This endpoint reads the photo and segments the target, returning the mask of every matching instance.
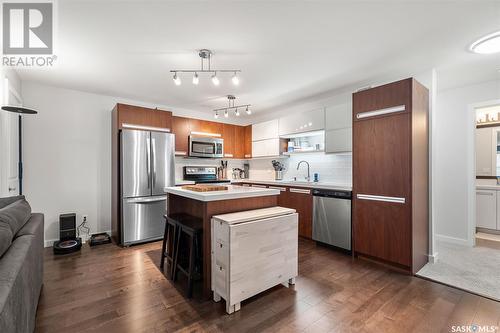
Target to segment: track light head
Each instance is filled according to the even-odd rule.
[[[224,112],[224,117],[226,118],[230,117],[229,116],[227,108]]]
[[[239,85],[239,77],[238,77],[236,72],[234,72],[234,75],[232,77],[232,83],[235,85]]]
[[[247,115],[251,115],[251,111],[247,105],[245,112],[246,110]]]
[[[194,85],[198,85],[199,83],[199,77],[197,73],[195,72],[194,76],[193,77],[192,82]]]
[[[217,119],[218,119],[219,116],[217,110],[214,115],[214,118]]]
[[[179,76],[178,77],[177,72],[175,72],[173,78],[173,80],[176,86],[177,84],[177,86],[181,85],[181,80]]]
[[[211,78],[212,82],[215,86],[219,86],[220,82],[217,76],[217,75],[216,71]]]
[[[235,114],[236,116],[240,116],[240,113],[237,107],[235,110]]]

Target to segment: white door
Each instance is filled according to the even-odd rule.
[[[18,114],[1,111],[1,146],[2,150],[1,173],[2,180],[0,183],[2,187],[0,192],[2,196],[13,196],[19,194],[19,171],[18,167],[19,159],[19,116]],[[8,84],[8,80],[6,78],[5,82],[4,101],[4,105],[17,106],[22,106],[22,102],[19,96]]]

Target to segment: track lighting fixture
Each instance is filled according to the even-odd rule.
[[[214,112],[214,117],[217,118],[218,116],[218,112],[220,111],[224,111],[224,117],[227,118],[229,117],[229,111],[233,111],[234,109],[235,116],[240,116],[240,109],[246,108],[245,109],[246,112],[249,116],[251,113],[250,109],[249,111],[250,104],[239,105],[235,105],[234,106],[236,97],[232,95],[228,95],[227,97],[228,101],[228,106],[226,107],[213,110]]]
[[[251,109],[250,111],[249,106],[246,106],[246,110],[245,110],[247,114],[247,115],[251,115]]]
[[[181,83],[178,73],[194,73],[192,81],[194,85],[199,85],[199,78],[198,73],[207,73],[212,74],[211,79],[214,85],[218,86],[220,83],[219,76],[218,78],[217,73],[233,73],[231,80],[234,85],[239,85],[239,80],[238,73],[242,71],[238,69],[211,69],[211,59],[213,55],[212,51],[205,49],[201,49],[198,54],[201,60],[201,69],[185,70],[180,70],[178,69],[169,71],[174,74],[174,81],[176,85],[180,85]],[[205,70],[205,64],[206,63],[208,68]]]

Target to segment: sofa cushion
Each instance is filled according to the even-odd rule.
[[[13,236],[12,232],[9,225],[2,223],[0,223],[0,259],[6,251],[10,246],[12,242]]]
[[[25,196],[23,195],[18,195],[20,196],[15,196],[0,198],[0,209],[13,203],[17,201],[25,199]]]
[[[31,208],[26,200],[22,199],[0,209],[0,224],[7,225],[10,227],[13,236],[15,236],[17,233],[25,224],[29,219],[31,215]]]

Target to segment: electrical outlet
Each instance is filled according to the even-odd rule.
[[[88,216],[89,215],[83,215],[83,222],[87,222]]]

